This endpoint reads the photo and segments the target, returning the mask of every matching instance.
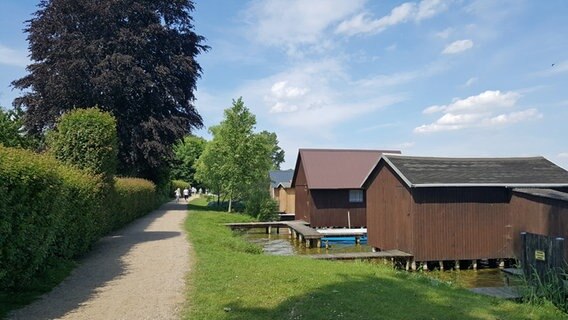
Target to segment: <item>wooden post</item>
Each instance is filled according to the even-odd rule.
[[[378,249],[376,247],[372,247],[372,252],[378,252]]]
[[[423,271],[428,271],[428,266],[427,262],[423,262]]]
[[[417,265],[415,260],[413,259],[415,258],[412,258],[411,265],[411,269],[412,271],[416,271],[417,269]]]
[[[472,267],[474,271],[477,270],[477,260],[473,260],[472,263]]]
[[[410,260],[408,257],[406,260],[405,266],[405,270],[408,271],[409,271],[410,267]]]
[[[461,261],[457,260],[455,262],[455,270],[460,270],[460,262]]]
[[[443,261],[439,261],[439,265],[440,271],[444,271],[444,265]]]
[[[317,239],[316,244],[317,244],[317,248],[321,248],[321,239]]]
[[[311,248],[311,240],[309,239],[307,239],[305,240],[306,244],[306,248]]]
[[[272,226],[268,226],[267,231],[268,234],[271,234],[272,228]]]
[[[350,211],[347,211],[348,223],[348,228],[351,229],[351,222],[350,215]]]
[[[504,269],[505,267],[505,260],[503,259],[499,259],[499,269]]]

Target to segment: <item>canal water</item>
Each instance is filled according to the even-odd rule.
[[[333,253],[356,252],[371,252],[372,248],[364,243],[362,244],[356,244],[352,242],[327,241],[327,248],[307,248],[297,241],[290,237],[289,233],[273,234],[266,234],[264,229],[252,229],[243,234],[246,240],[260,245],[266,254],[277,255],[299,255]],[[433,278],[467,288],[486,287],[499,287],[505,285],[505,279],[502,271],[496,268],[482,268],[478,270],[462,270],[430,271],[425,274]],[[322,246],[326,246],[326,240],[322,240]]]

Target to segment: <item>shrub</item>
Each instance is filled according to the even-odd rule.
[[[95,174],[103,174],[106,182],[111,182],[117,166],[118,142],[116,128],[116,122],[113,116],[96,108],[88,109],[76,109],[63,115],[59,120],[54,131],[50,132],[48,136],[48,145],[50,150],[58,160],[81,169],[85,169]]]
[[[170,198],[174,195],[174,191],[178,188],[183,191],[184,188],[189,188],[190,186],[191,185],[187,182],[182,180],[173,180],[171,181],[170,194],[169,192]]]
[[[71,257],[85,252],[101,233],[97,226],[100,203],[96,198],[100,193],[102,180],[83,171],[62,165],[50,156],[36,154],[29,151],[0,147],[0,192],[3,196],[0,206],[0,276],[0,287],[7,287],[15,285],[25,285],[50,256]]]
[[[21,149],[14,149],[0,146],[0,193],[2,197],[0,204],[0,289],[24,287],[46,266],[48,261],[73,258],[85,253],[101,235],[153,210],[158,204],[155,185],[148,180],[133,178],[116,178],[112,186],[105,182],[102,175],[94,175],[86,171],[62,164],[50,155],[40,155]]]
[[[137,178],[115,178],[114,191],[113,211],[112,218],[112,228],[115,229],[155,209],[159,203],[156,192],[156,187],[154,183],[148,180]]]

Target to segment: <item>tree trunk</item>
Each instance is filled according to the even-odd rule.
[[[220,192],[218,192],[217,195],[217,206],[219,209],[220,205]]]
[[[229,198],[228,212],[230,213],[232,208],[232,197]]]

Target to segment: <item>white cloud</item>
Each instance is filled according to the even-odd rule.
[[[274,84],[271,88],[271,93],[277,98],[297,98],[305,95],[309,90],[305,88],[296,87],[292,86],[289,86],[287,81],[279,81]]]
[[[531,119],[539,119],[543,117],[538,111],[538,110],[533,108],[517,112],[512,112],[508,114],[502,114],[494,117],[485,122],[487,123],[485,124],[492,125],[498,124],[496,125],[510,124],[519,122]]]
[[[366,12],[360,13],[347,20],[341,22],[334,31],[339,34],[344,34],[350,36],[363,33],[372,34],[382,32],[387,28],[398,24],[413,21],[417,22],[431,17],[443,11],[447,8],[447,3],[439,0],[423,0],[419,3],[411,2],[406,2],[392,9],[390,14],[377,19],[373,19],[370,14]]]
[[[434,16],[440,12],[445,11],[447,7],[448,1],[436,0],[424,0],[419,3],[418,8],[415,19],[418,21],[425,19],[430,18]]]
[[[522,96],[517,92],[512,91],[503,93],[497,90],[495,91],[486,91],[474,96],[463,99],[456,99],[451,103],[447,105],[435,105],[424,109],[423,114],[443,113],[443,115],[433,123],[419,126],[414,129],[414,133],[426,133],[457,130],[468,128],[502,126],[521,122],[529,120],[542,118],[542,115],[534,108],[518,111],[500,112],[504,109],[515,109],[518,99]]]
[[[391,74],[381,74],[366,78],[356,81],[357,86],[364,88],[371,88],[375,89],[390,86],[395,86],[407,83],[420,78],[425,78],[437,74],[446,69],[446,65],[438,63],[433,63],[420,69],[408,71],[399,72]]]
[[[437,112],[452,113],[484,112],[499,107],[510,107],[514,106],[521,95],[519,93],[511,91],[503,93],[498,90],[494,91],[487,91],[483,92],[478,95],[469,97],[464,99],[455,99],[451,104],[438,106],[436,105],[426,108],[422,113],[429,114]]]
[[[446,39],[453,33],[453,29],[451,28],[446,28],[445,30],[435,33],[435,36],[438,37],[442,39]]]
[[[315,62],[306,62],[300,63],[293,67],[268,77],[249,82],[238,90],[235,95],[246,97],[246,102],[259,119],[264,118],[275,127],[284,128],[298,128],[309,132],[315,136],[331,139],[335,133],[334,127],[358,117],[370,114],[380,109],[404,100],[405,96],[386,90],[362,88],[345,73],[343,64],[337,59],[326,59]]]
[[[463,86],[465,87],[469,87],[471,86],[478,81],[478,78],[476,77],[472,77],[470,78],[465,82]]]
[[[561,153],[560,153],[556,156],[559,158],[561,158],[568,159],[568,152],[563,152]]]
[[[289,50],[295,50],[297,45],[304,44],[314,44],[320,41],[325,30],[333,24],[362,9],[365,1],[361,0],[344,1],[340,0],[313,0],[309,1],[297,0],[270,0],[262,1],[256,0],[245,10],[244,15],[249,25],[249,31],[255,40],[263,44],[289,47]]]
[[[467,50],[473,47],[473,41],[468,39],[464,39],[466,40],[459,40],[452,43],[447,46],[446,46],[442,52],[442,54],[456,54]]]
[[[4,64],[6,65],[19,67],[23,67],[27,66],[30,62],[27,56],[27,52],[19,51],[15,50],[4,45],[0,44],[0,64]]]

